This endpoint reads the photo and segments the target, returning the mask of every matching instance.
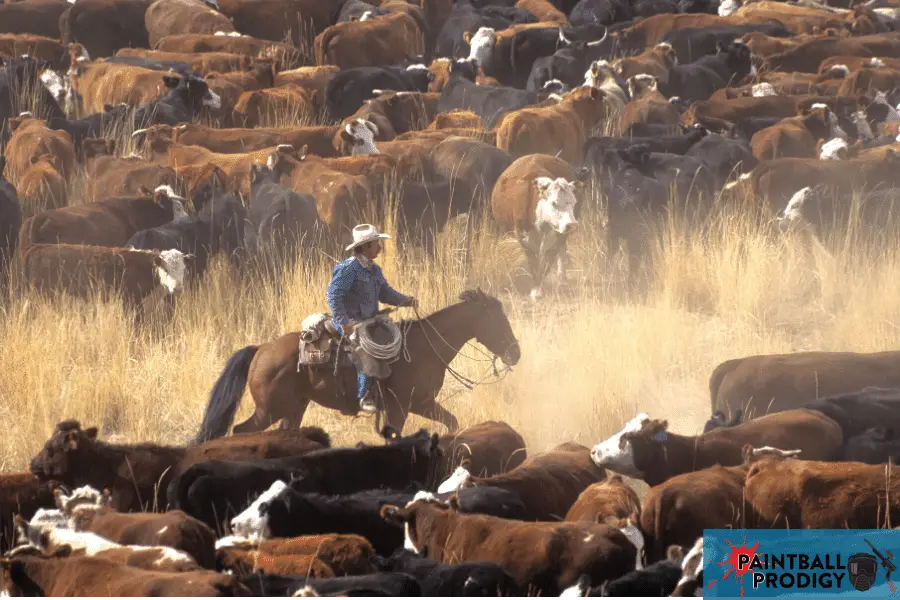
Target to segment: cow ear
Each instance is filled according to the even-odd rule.
[[[460,510],[460,504],[458,491],[453,494],[453,495],[449,497],[447,501],[447,505],[450,509],[455,510]]]
[[[308,154],[308,145],[304,144],[297,153],[297,156],[298,160],[305,160]]]
[[[196,255],[192,253],[188,253],[183,255],[183,260],[187,262],[188,262],[192,261],[196,259]]]
[[[167,88],[176,88],[182,79],[177,77],[173,77],[169,75],[163,75],[162,79]]]
[[[355,141],[355,139],[351,133],[346,130],[346,128],[342,128],[340,131],[340,138],[346,142],[351,143]]]
[[[89,428],[84,430],[84,433],[88,438],[95,439],[97,438],[98,431],[98,427],[91,427]]]
[[[380,515],[384,521],[397,526],[402,526],[408,521],[408,514],[405,509],[401,509],[396,506],[390,505],[384,505],[380,511]]]
[[[466,44],[470,44],[472,37],[472,33],[470,32],[464,32],[463,37],[463,39]]]
[[[753,446],[750,444],[745,444],[742,449],[743,464],[747,465],[751,462],[753,455]]]
[[[367,120],[364,122],[366,127],[373,133],[376,137],[379,133],[378,127],[372,122]]]

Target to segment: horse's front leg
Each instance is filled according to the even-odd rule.
[[[432,399],[430,402],[418,405],[414,404],[410,412],[424,417],[448,427],[448,432],[452,432],[459,429],[459,423],[455,415]]]

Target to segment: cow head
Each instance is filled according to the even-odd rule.
[[[595,464],[601,467],[608,468],[624,475],[638,478],[643,477],[643,472],[638,468],[631,436],[635,434],[640,434],[644,427],[653,423],[647,414],[641,413],[624,425],[623,429],[606,440],[595,445],[591,451],[591,457]]]
[[[533,181],[538,193],[538,199],[535,214],[535,224],[538,229],[543,229],[548,227],[559,234],[566,235],[579,224],[574,214],[577,203],[576,191],[578,190],[580,182],[571,182],[563,178],[538,177]]]
[[[186,262],[195,259],[194,254],[185,254],[176,249],[170,249],[155,253],[154,262],[157,279],[161,286],[171,295],[179,295],[183,292],[186,267]]]
[[[157,124],[148,128],[135,130],[132,134],[132,138],[137,146],[148,151],[152,159],[161,159],[167,154],[170,147],[174,142],[175,136],[175,132],[173,126],[162,124]]]
[[[195,212],[199,212],[211,202],[217,195],[227,193],[229,186],[228,178],[223,169],[218,166],[211,166],[207,169],[193,182],[190,194],[190,204]]]
[[[170,213],[172,221],[178,221],[187,217],[188,215],[182,202],[183,198],[175,194],[174,190],[169,185],[161,185],[153,190],[153,200],[156,205],[162,208],[168,213]]]
[[[221,97],[210,90],[206,82],[201,78],[191,75],[176,77],[169,75],[163,75],[163,83],[171,90],[170,94],[180,97],[185,106],[197,112],[204,107],[214,110],[221,109]]]
[[[474,82],[478,76],[478,66],[475,60],[467,59],[461,59],[450,62],[450,75],[453,76],[455,75]]]
[[[271,537],[271,532],[269,526],[269,521],[271,513],[270,508],[273,502],[279,501],[284,502],[284,497],[291,494],[282,494],[289,487],[286,482],[280,480],[275,482],[241,513],[231,520],[231,527],[234,535],[243,537],[253,541],[257,541]]]
[[[31,472],[40,479],[54,479],[71,486],[76,486],[88,483],[85,477],[94,461],[94,451],[98,430],[95,426],[82,430],[79,421],[67,420],[58,424],[56,430],[38,454],[31,460],[30,467]]]
[[[819,160],[847,160],[849,157],[850,148],[846,140],[837,137],[823,143],[821,141],[818,147]]]
[[[704,555],[703,557],[703,537],[701,536],[696,541],[691,549],[684,557],[681,564],[682,572],[682,576],[671,595],[680,597],[689,596],[693,596],[698,590],[702,591],[703,587]]]
[[[615,74],[613,68],[607,60],[597,60],[592,62],[585,74],[584,85],[599,88],[605,82],[609,80],[615,80]]]
[[[265,165],[259,165],[255,164],[251,166],[250,176],[251,188],[251,193],[253,188],[267,183],[278,184],[280,183],[279,179],[275,174],[272,169]]]
[[[496,33],[494,29],[489,27],[481,27],[474,35],[470,36],[468,34],[464,35],[464,39],[470,44],[470,53],[468,58],[476,63],[477,66],[483,68],[490,65],[490,62],[496,41]]]
[[[378,127],[370,121],[358,118],[347,123],[341,132],[341,136],[351,147],[351,155],[374,154],[380,153],[375,144],[375,139],[379,133]]]
[[[82,143],[82,155],[85,161],[98,157],[105,156],[114,156],[116,147],[116,139],[90,138],[85,138]]]
[[[292,173],[299,161],[303,161],[307,159],[308,151],[308,145],[304,144],[296,153],[290,153],[278,150],[269,156],[267,160],[266,165],[275,175],[279,180],[285,175]]]
[[[43,154],[39,156],[31,156],[30,161],[31,165],[39,167],[43,166],[58,172],[62,171],[62,162],[60,158],[53,154]]]
[[[803,122],[815,139],[831,139],[837,137],[847,139],[847,134],[840,126],[838,117],[827,105],[819,103],[815,103],[808,109],[801,110],[801,114],[805,117]]]
[[[442,523],[451,512],[459,510],[459,501],[456,495],[450,497],[447,502],[440,502],[434,495],[427,492],[420,492],[415,495],[414,499],[403,508],[391,505],[382,506],[380,513],[382,518],[387,522],[404,529],[404,549],[413,553],[427,556],[431,553],[440,554]]]
[[[101,492],[89,485],[77,488],[70,494],[66,494],[63,490],[59,488],[54,491],[55,502],[58,509],[67,516],[71,516],[74,511],[80,506],[89,506],[97,508],[106,507],[110,506],[111,498],[108,490]]]
[[[732,72],[732,81],[740,81],[749,75],[756,76],[756,69],[753,63],[752,53],[750,47],[743,43],[739,42],[724,43],[720,41],[716,45],[717,55],[724,55],[727,68]]]
[[[634,99],[638,99],[646,93],[658,91],[658,83],[657,78],[652,75],[644,74],[638,74],[627,79],[627,90],[630,98]]]

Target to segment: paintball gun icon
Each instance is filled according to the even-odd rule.
[[[882,567],[885,569],[885,576],[890,590],[892,594],[897,594],[897,587],[891,579],[891,575],[897,568],[893,561],[894,557],[893,553],[889,551],[885,552],[886,556],[881,553],[867,538],[863,538],[872,550],[875,555],[880,559]]]

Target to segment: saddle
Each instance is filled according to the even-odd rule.
[[[372,318],[360,323],[349,338],[343,338],[339,334],[330,315],[323,313],[315,313],[305,318],[301,323],[299,355],[297,368],[298,373],[303,366],[316,366],[331,363],[334,357],[335,375],[343,368],[359,369],[365,374],[380,380],[386,379],[391,373],[390,364],[399,358],[401,343],[399,330],[385,313],[381,313]],[[377,357],[367,352],[364,346],[374,346],[383,351]]]

